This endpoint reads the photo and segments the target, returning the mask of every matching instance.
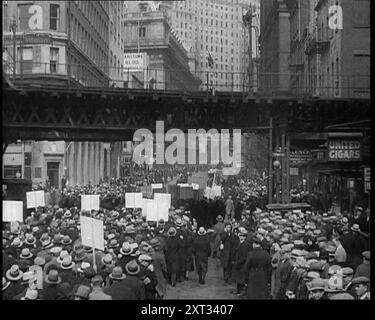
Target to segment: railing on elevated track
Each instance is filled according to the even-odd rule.
[[[206,91],[210,93],[223,92],[251,93],[255,95],[270,96],[281,94],[300,97],[335,98],[370,98],[370,75],[332,74],[328,75],[302,74],[298,76],[294,74],[266,73],[260,73],[251,76],[246,72],[207,70],[197,71],[192,73],[186,70],[148,68],[137,71],[123,68],[117,68],[106,66],[102,67],[93,65],[71,64],[60,64],[53,61],[46,63],[31,61],[9,61],[3,59],[3,71],[13,79],[13,70],[15,65],[16,71],[15,84],[20,87],[32,84],[47,86],[80,87],[93,88],[116,88],[120,90],[141,89],[155,91],[178,91],[187,92]]]

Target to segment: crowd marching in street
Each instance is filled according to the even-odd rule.
[[[221,209],[215,212],[215,222],[208,225],[202,223],[187,206],[178,206],[170,208],[168,221],[148,222],[139,209],[126,209],[123,204],[124,193],[134,191],[144,182],[139,178],[130,178],[125,181],[114,181],[94,186],[66,188],[58,204],[38,208],[16,227],[3,223],[3,284],[2,297],[6,300],[54,300],[58,299],[89,300],[147,300],[162,299],[166,296],[167,284],[174,286],[189,279],[191,272],[197,272],[200,285],[205,286],[209,258],[220,259],[223,279],[239,299],[352,299],[365,300],[370,299],[370,211],[357,206],[352,214],[344,215],[340,213],[296,210],[282,211],[264,209],[266,190],[261,179],[239,179],[227,182],[223,187],[223,197],[215,200]],[[104,222],[105,251],[94,250],[81,244],[80,233],[80,215],[87,215]],[[101,194],[101,207],[99,211],[81,212],[79,198],[80,194]]]

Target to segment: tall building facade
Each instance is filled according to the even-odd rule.
[[[107,5],[109,6],[109,47],[108,64],[109,68],[108,72],[111,80],[111,86],[118,87],[124,87],[124,79],[123,64],[125,43],[124,34],[124,20],[126,12],[126,6],[124,1],[108,1]]]
[[[260,36],[259,40],[260,44],[260,90],[263,94],[284,93],[289,91],[290,81],[289,61],[290,47],[290,32],[289,13],[285,0],[262,0],[260,3]]]
[[[153,12],[151,7],[145,5],[141,2],[128,3],[128,11],[125,16],[124,23],[125,52],[129,54],[137,54],[138,52],[145,56],[143,68],[138,71],[130,69],[124,71],[131,87],[150,88],[168,90],[186,90],[193,91],[198,90],[200,80],[189,70],[189,59],[188,54],[183,46],[181,41],[171,28],[168,17],[165,12],[157,10]]]
[[[197,74],[202,80],[202,87],[206,86],[208,72],[211,77],[210,81],[218,90],[229,91],[243,91],[250,86],[248,73],[249,59],[249,28],[243,24],[243,17],[253,4],[255,16],[259,17],[259,2],[255,0],[187,0],[185,1],[163,1],[160,5],[160,10],[165,10],[170,17],[172,27],[182,41],[189,54],[191,71]],[[255,57],[257,50],[257,29],[252,27],[252,56]],[[214,63],[211,69],[208,63],[209,54],[213,59]],[[253,22],[256,28],[259,18],[255,18]]]
[[[309,91],[320,97],[347,97],[354,98],[361,97],[368,98],[370,93],[370,1],[366,0],[331,1],[327,0],[317,0],[313,2],[316,17],[314,26],[312,32],[309,36],[309,41],[307,47],[308,60],[317,62],[310,67],[310,74],[315,80],[308,87]],[[333,10],[338,14],[338,21],[342,23],[341,27],[335,28],[334,24],[330,25],[331,15],[330,11],[334,6],[338,6],[340,11]]]
[[[370,2],[366,0],[331,1],[327,0],[286,0],[290,16],[290,58],[289,63],[291,74],[290,90],[294,93],[319,97],[341,97],[346,98],[369,97],[370,85]],[[336,22],[338,28],[334,28]],[[337,15],[337,20],[333,15]]]
[[[109,86],[109,73],[102,67],[108,65],[109,57],[109,10],[108,3],[104,1],[35,1],[31,3],[27,1],[3,1],[3,34],[6,51],[5,58],[9,67],[7,71],[12,74],[14,55],[15,50],[16,70],[17,78],[39,82],[42,79],[49,83],[65,85],[69,80],[72,84],[87,86]]]
[[[123,1],[3,1],[3,68],[12,79],[15,60],[15,76],[17,81],[21,80],[41,84],[88,86],[107,87],[112,84],[119,86],[123,85],[122,72],[124,41],[122,37],[123,19],[125,7]],[[53,142],[41,141],[39,142],[25,142],[9,145],[3,158],[3,177],[16,177],[18,171],[22,178],[30,179],[36,183],[43,183],[48,180],[56,186],[61,187],[62,176],[66,178],[71,185],[83,185],[89,183],[98,183],[100,178],[119,176],[119,156],[117,150],[120,142],[109,144],[101,142]]]

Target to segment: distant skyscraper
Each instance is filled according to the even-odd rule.
[[[189,54],[191,71],[196,73],[202,80],[202,86],[205,86],[206,82],[207,71],[211,71],[214,75],[215,86],[220,90],[230,90],[241,91],[248,85],[249,45],[249,28],[244,25],[243,21],[243,17],[249,9],[251,5],[255,6],[255,15],[253,24],[259,28],[259,0],[224,0],[219,1],[207,0],[187,0],[185,1],[164,1],[160,3],[159,10],[167,11],[170,17],[172,27],[182,41]],[[255,57],[257,50],[257,29],[253,27],[253,43],[252,47],[253,57]],[[215,64],[211,70],[208,59],[210,53],[213,58]]]

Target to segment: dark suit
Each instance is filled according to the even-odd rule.
[[[145,295],[145,286],[143,282],[136,276],[132,275],[127,275],[127,276],[123,281],[122,279],[122,284],[132,290],[137,300],[144,300],[146,296]]]
[[[226,232],[221,235],[221,240],[224,246],[221,257],[221,263],[224,270],[224,279],[227,283],[231,277],[232,267],[234,259],[235,251],[235,249],[237,245],[239,240],[237,236],[233,233],[228,234],[227,232]]]
[[[131,289],[125,286],[122,282],[123,281],[114,281],[109,287],[104,289],[104,292],[112,297],[112,300],[137,300],[137,299],[135,295]]]
[[[195,260],[197,272],[199,276],[199,281],[200,283],[204,283],[207,272],[208,266],[208,257],[210,256],[211,252],[210,242],[209,238],[207,234],[201,235],[197,234],[196,238],[194,240],[193,247],[193,251],[195,256]]]
[[[248,255],[244,269],[245,271],[245,277],[247,280],[248,287],[247,288],[247,299],[269,299],[269,286],[271,279],[271,257],[266,251],[261,248],[254,248]]]
[[[172,285],[175,285],[177,280],[177,274],[180,270],[180,258],[179,254],[181,246],[181,240],[177,235],[173,237],[169,237],[166,242],[165,249],[165,255],[167,267],[168,277]]]

